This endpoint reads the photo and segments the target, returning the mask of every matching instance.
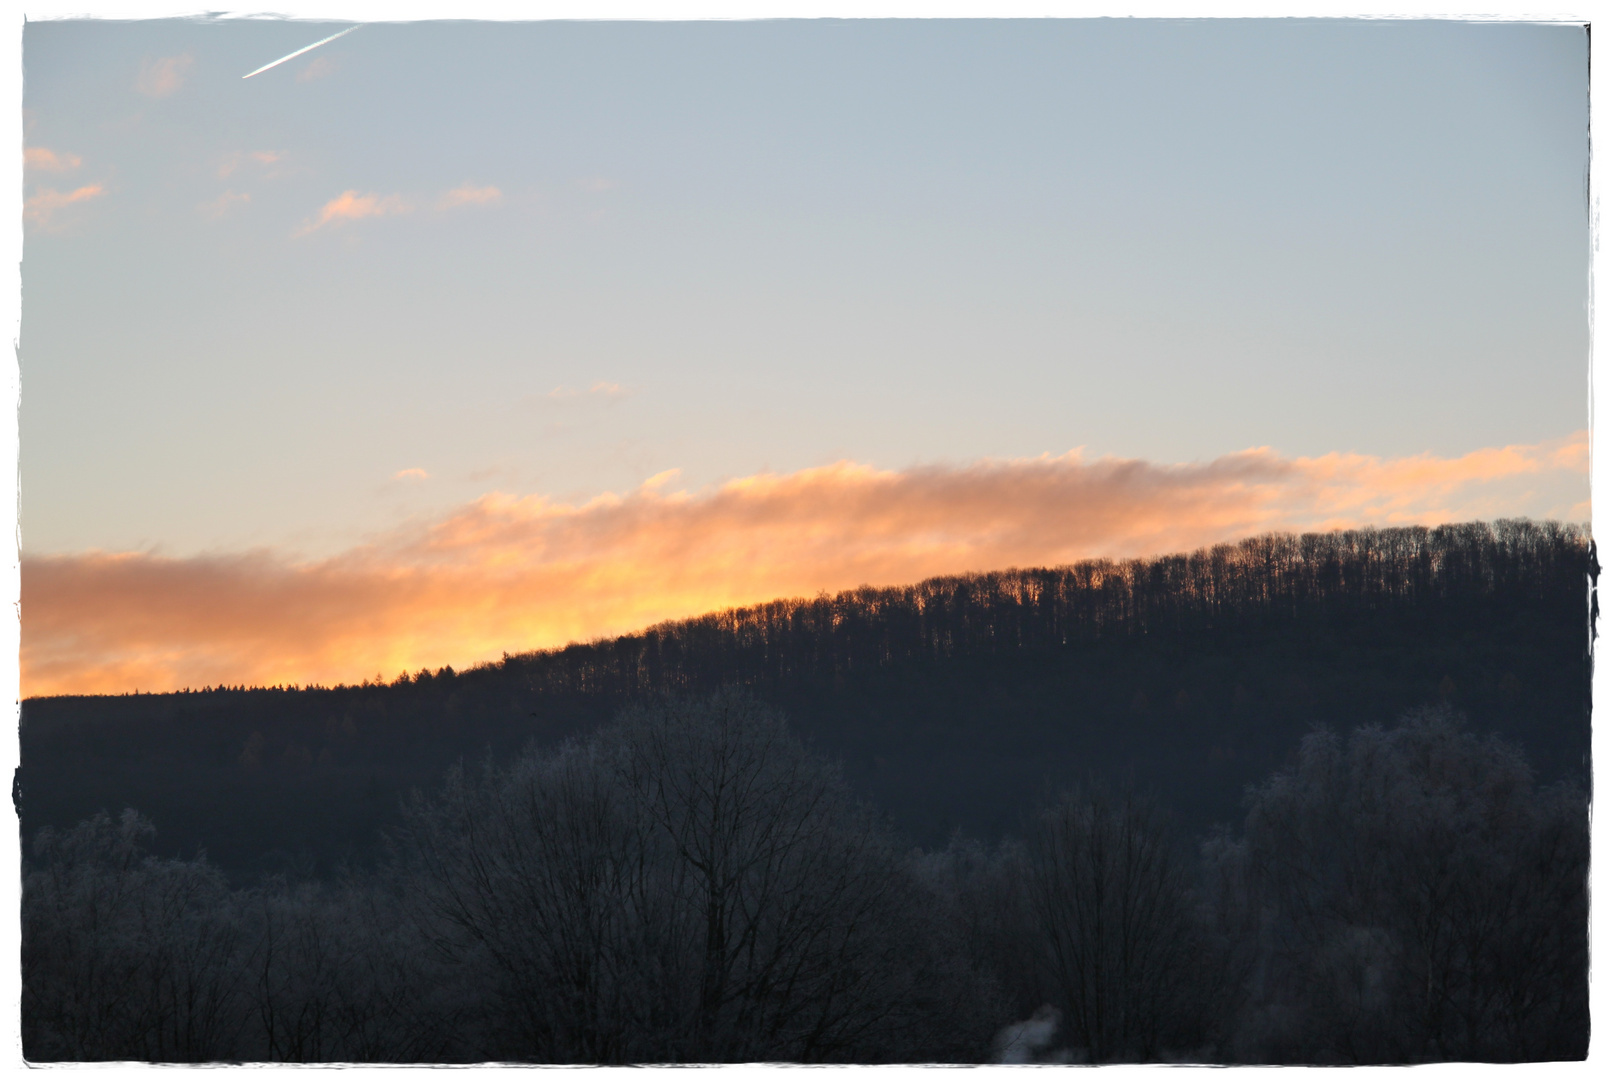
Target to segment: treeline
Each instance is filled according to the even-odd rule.
[[[961,839],[929,852],[905,849],[876,810],[855,798],[837,767],[792,736],[781,716],[741,689],[653,701],[580,739],[455,771],[432,796],[412,799],[375,869],[324,881],[277,878],[235,889],[207,862],[148,855],[149,823],[132,811],[38,834],[23,887],[23,1047],[28,1060],[707,1062],[1151,1061],[1355,1063],[1582,1059],[1587,1049],[1587,798],[1571,784],[1540,787],[1514,747],[1469,733],[1448,709],[1411,713],[1394,727],[1311,733],[1287,764],[1250,791],[1242,824],[1188,845],[1156,797],[1097,780],[1063,791],[998,844]]]
[[[1308,619],[1345,620],[1356,613],[1407,611],[1420,606],[1491,597],[1522,604],[1585,596],[1586,578],[1598,572],[1586,530],[1574,524],[1507,519],[1430,527],[1371,528],[1296,535],[1273,533],[1177,555],[1123,560],[1086,560],[1067,566],[936,577],[911,586],[856,589],[810,599],[787,599],[659,624],[638,634],[503,657],[459,672],[449,666],[346,686],[205,687],[195,694],[318,691],[420,686],[513,675],[531,692],[618,696],[708,689],[710,684],[773,682],[836,676],[911,662],[1060,649],[1099,641],[1211,631],[1259,630]]]
[[[1184,554],[1147,559],[1082,561],[1071,566],[940,577],[907,587],[858,589],[809,600],[783,600],[665,624],[608,641],[506,657],[496,667],[517,673],[537,692],[634,694],[699,689],[714,681],[760,682],[837,676],[909,662],[1060,649],[1098,641],[1210,631],[1255,631],[1310,619],[1345,620],[1356,613],[1407,611],[1426,605],[1493,597],[1519,604],[1586,595],[1586,577],[1594,572],[1587,533],[1576,525],[1522,520],[1260,536]]]
[[[1260,538],[1174,557],[938,579],[912,586],[777,603],[669,624],[620,639],[513,657],[463,672],[444,668],[379,685],[31,699],[23,703],[17,797],[25,835],[136,805],[158,823],[160,851],[188,855],[200,848],[239,882],[273,869],[311,864],[327,875],[345,861],[372,862],[375,838],[412,788],[435,789],[451,762],[585,737],[632,700],[664,691],[698,694],[736,683],[788,714],[807,743],[840,762],[852,790],[890,813],[910,843],[942,844],[957,827],[989,840],[1012,828],[1038,792],[1089,770],[1169,790],[1172,806],[1193,830],[1236,816],[1243,787],[1266,776],[1312,724],[1388,723],[1407,709],[1445,704],[1523,747],[1542,777],[1588,779],[1590,584],[1597,565],[1583,530],[1551,523],[1502,523]]]

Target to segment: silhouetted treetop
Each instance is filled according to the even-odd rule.
[[[531,690],[632,694],[665,689],[699,689],[726,682],[830,676],[915,660],[1026,650],[1050,650],[1096,639],[1266,627],[1276,623],[1475,597],[1501,597],[1529,601],[1582,592],[1587,617],[1587,579],[1597,571],[1587,530],[1577,525],[1502,519],[1496,522],[1260,536],[1177,555],[1123,560],[1094,559],[1066,566],[944,576],[903,587],[863,587],[813,599],[786,599],[662,624],[610,640],[510,656],[488,667],[521,674]]]
[[[1134,766],[1147,783],[1168,787],[1181,819],[1200,825],[1234,815],[1242,787],[1278,764],[1277,751],[1317,723],[1386,722],[1406,709],[1446,702],[1525,747],[1542,776],[1587,778],[1592,545],[1584,529],[1551,523],[1519,522],[1258,537],[1182,555],[942,577],[907,586],[778,601],[659,625],[633,635],[516,656],[473,668],[342,687],[30,699],[22,705],[20,804],[24,826],[66,828],[99,810],[138,806],[158,823],[167,855],[205,849],[232,873],[273,865],[269,852],[317,851],[324,862],[364,852],[410,787],[434,788],[451,761],[585,736],[624,706],[664,692],[698,696],[735,683],[790,714],[808,743],[844,762],[852,787],[888,808],[914,841],[941,842],[957,826],[994,836],[1016,819],[1042,781]]]

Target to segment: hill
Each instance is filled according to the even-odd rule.
[[[1236,816],[1244,786],[1268,774],[1312,726],[1389,722],[1408,708],[1445,702],[1524,747],[1542,778],[1587,778],[1593,546],[1583,529],[1549,522],[1505,522],[1261,537],[1177,556],[935,578],[915,585],[775,602],[669,623],[619,638],[512,656],[465,671],[422,672],[387,685],[209,690],[177,694],[35,698],[23,702],[17,795],[24,835],[134,805],[157,823],[157,850],[190,855],[199,847],[235,875],[291,866],[323,872],[342,859],[365,861],[409,788],[435,788],[452,760],[508,756],[529,740],[545,745],[590,730],[631,700],[657,692],[694,693],[739,682],[782,710],[807,740],[840,761],[854,789],[886,811],[914,844],[939,845],[956,828],[987,837],[1012,828],[1040,794],[1086,775],[1127,775],[1155,787],[1192,831]]]

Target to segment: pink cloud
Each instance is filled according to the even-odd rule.
[[[69,192],[62,192],[51,189],[41,189],[25,200],[24,209],[25,219],[41,226],[49,226],[56,212],[68,206],[100,197],[105,193],[103,187],[97,183],[83,186]]]
[[[468,182],[445,193],[439,203],[441,210],[468,205],[494,205],[502,200],[502,193],[497,187],[491,186],[478,187]]]
[[[22,570],[22,673],[24,693],[103,692],[208,684],[357,681],[375,672],[466,664],[512,652],[636,630],[662,620],[773,599],[855,587],[909,583],[934,575],[1180,551],[1267,531],[1454,521],[1517,515],[1580,517],[1587,512],[1586,432],[1556,442],[1485,449],[1454,457],[1379,458],[1352,453],[1290,459],[1260,447],[1201,463],[1173,465],[1071,454],[892,471],[846,461],[787,474],[757,474],[700,491],[670,490],[675,473],[658,475],[634,490],[573,504],[493,493],[427,523],[409,526],[332,558],[302,563],[268,552],[186,558],[103,552],[24,558]]]
[[[338,65],[336,61],[326,56],[320,56],[310,61],[295,75],[295,82],[304,83],[323,78],[335,71]]]
[[[585,391],[564,386],[556,387],[546,395],[549,399],[559,401],[588,397],[597,398],[612,402],[632,395],[634,391],[617,383],[601,380],[591,384]]]
[[[136,84],[137,90],[144,95],[157,98],[169,96],[181,88],[194,61],[191,55],[185,54],[144,62]]]
[[[234,207],[249,203],[251,198],[249,193],[238,193],[231,190],[226,190],[215,199],[198,207],[199,211],[205,216],[215,219],[223,218]]]
[[[348,190],[325,204],[316,219],[306,223],[293,235],[302,236],[330,224],[367,218],[410,213],[413,207],[400,195],[380,196],[372,193],[360,195],[356,190]]]
[[[237,151],[228,155],[219,167],[217,174],[219,178],[227,178],[249,161],[266,168],[282,161],[285,155],[281,152],[261,150],[248,152]]]
[[[78,156],[70,153],[54,151],[44,147],[27,147],[24,151],[24,159],[25,169],[46,172],[62,172],[74,170],[82,164],[82,159]]]

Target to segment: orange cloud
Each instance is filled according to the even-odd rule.
[[[79,156],[66,152],[59,152],[43,147],[26,147],[24,153],[24,169],[48,172],[62,172],[74,170],[82,164],[82,160]]]
[[[398,480],[424,480],[429,478],[429,474],[426,470],[419,468],[407,468],[396,472],[391,479]]]
[[[143,63],[136,85],[138,92],[151,97],[166,97],[180,89],[193,63],[193,57],[187,54],[177,56],[161,58]]]
[[[372,193],[360,195],[356,190],[348,190],[324,205],[316,219],[305,224],[293,235],[300,236],[305,235],[328,224],[350,220],[409,213],[413,207],[400,195],[379,196]]]
[[[494,205],[502,200],[502,192],[495,186],[477,187],[467,182],[445,193],[439,203],[441,210],[468,205]]]
[[[41,226],[48,226],[56,212],[70,205],[99,197],[105,193],[103,187],[97,183],[80,187],[70,192],[60,192],[53,189],[41,189],[33,196],[25,199],[24,210],[25,219]]]
[[[102,552],[24,558],[22,569],[22,682],[24,694],[150,690],[219,683],[354,682],[380,671],[469,664],[501,654],[635,630],[658,621],[785,596],[909,582],[937,574],[1064,563],[1095,556],[1124,557],[1189,549],[1264,531],[1451,521],[1514,515],[1586,518],[1587,434],[1556,442],[1481,450],[1458,457],[1377,458],[1350,453],[1291,459],[1261,448],[1187,466],[1069,455],[888,472],[848,461],[788,474],[759,474],[696,492],[667,490],[675,475],[660,474],[633,491],[569,505],[538,496],[488,495],[452,513],[327,559],[301,563],[267,552],[182,558]]]

